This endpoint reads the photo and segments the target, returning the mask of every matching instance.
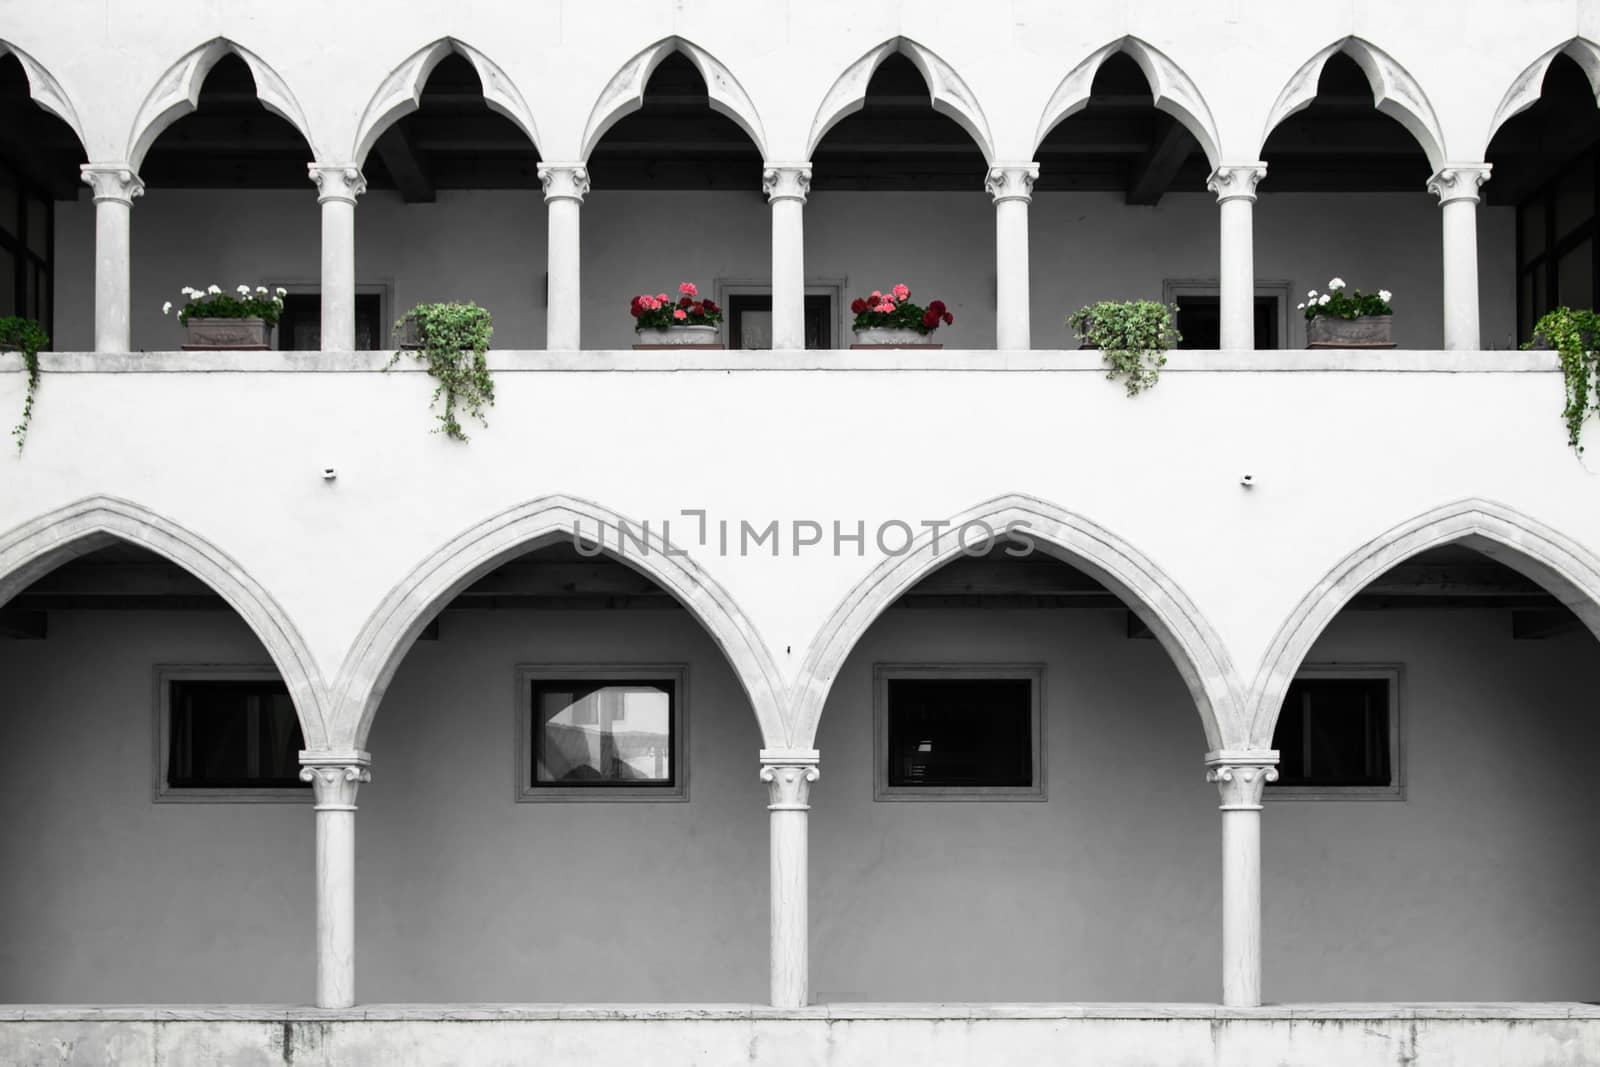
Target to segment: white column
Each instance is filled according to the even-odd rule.
[[[992,166],[984,184],[996,205],[996,267],[997,285],[996,308],[996,346],[1002,350],[1028,350],[1031,346],[1028,211],[1033,186],[1040,172],[1036,162],[998,165]]]
[[[300,779],[312,783],[315,798],[316,848],[317,1007],[342,1008],[354,1005],[354,823],[358,785],[370,780],[370,756],[364,752],[301,751]]]
[[[771,907],[771,939],[770,954],[772,1006],[782,1008],[804,1007],[808,1001],[808,844],[807,829],[810,785],[819,778],[817,750],[788,751],[762,750],[760,778],[768,784],[770,821]]]
[[[351,351],[355,346],[355,209],[357,197],[366,191],[366,182],[359,167],[353,164],[312,164],[307,165],[309,173],[318,190],[318,201],[321,206],[321,313],[320,346],[323,351]]]
[[[583,199],[590,190],[589,176],[585,165],[578,163],[540,164],[536,171],[543,184],[548,213],[547,256],[547,350],[577,350],[580,346],[580,211]]]
[[[1278,752],[1274,750],[1216,751],[1207,754],[1207,780],[1217,784],[1221,795],[1223,867],[1223,1005],[1257,1007],[1261,1001],[1260,815],[1262,794],[1266,783],[1277,779]]]
[[[1476,235],[1476,207],[1479,201],[1478,190],[1490,177],[1491,165],[1486,163],[1448,163],[1428,180],[1427,190],[1439,197],[1442,212],[1443,248],[1444,348],[1452,350],[1477,350],[1480,346],[1478,259]]]
[[[1222,164],[1208,177],[1207,188],[1218,196],[1220,220],[1220,344],[1223,349],[1255,349],[1254,326],[1253,206],[1256,187],[1266,173],[1266,163],[1258,161],[1238,164]]]
[[[82,180],[92,187],[96,213],[95,284],[95,352],[124,353],[130,351],[130,292],[131,205],[133,199],[143,194],[144,186],[132,169],[125,163],[90,163],[82,165]]]
[[[805,286],[803,208],[809,189],[812,171],[810,162],[767,164],[763,173],[763,189],[772,205],[772,349],[777,350],[800,350],[805,348],[804,308]]]

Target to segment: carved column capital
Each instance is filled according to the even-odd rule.
[[[1039,165],[1035,162],[998,164],[991,167],[983,185],[996,204],[1011,200],[1019,200],[1025,203],[1030,202],[1033,186],[1039,175]]]
[[[762,750],[760,779],[769,786],[769,811],[809,811],[809,791],[811,783],[816,782],[821,774],[818,765],[819,755],[816,750],[786,751]]]
[[[811,163],[807,161],[798,163],[767,164],[762,174],[762,189],[772,203],[781,200],[796,200],[804,203],[809,192],[812,174]]]
[[[1252,750],[1248,751],[1220,751],[1207,754],[1207,781],[1217,784],[1221,798],[1220,810],[1261,810],[1262,795],[1266,784],[1278,779],[1276,764],[1280,756],[1277,750]]]
[[[586,165],[581,163],[551,164],[540,163],[537,168],[537,174],[542,183],[546,202],[559,199],[569,199],[581,202],[590,190],[590,180]]]
[[[308,173],[318,190],[318,202],[341,201],[352,203],[367,190],[367,184],[359,167],[354,164],[333,164],[309,163]]]
[[[370,754],[357,751],[333,752],[303,750],[300,754],[301,769],[299,776],[301,780],[312,784],[315,796],[315,811],[355,811],[357,790],[360,784],[370,780]]]
[[[126,163],[86,163],[80,167],[82,181],[93,189],[93,202],[111,201],[131,205],[132,200],[145,192],[144,185],[135,172]]]
[[[1259,161],[1245,163],[1221,164],[1209,176],[1206,185],[1207,189],[1215,193],[1219,203],[1240,199],[1252,202],[1256,199],[1256,188],[1267,172],[1267,163]]]
[[[1492,165],[1487,163],[1446,163],[1427,182],[1427,191],[1438,196],[1441,206],[1459,200],[1475,202],[1479,201],[1478,190],[1490,177]]]

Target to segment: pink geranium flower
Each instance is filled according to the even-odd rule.
[[[674,310],[673,315],[673,319],[681,321],[687,318],[687,313],[682,307]]]
[[[894,296],[897,300],[905,300],[910,294],[909,288],[903,284],[898,284],[893,287],[892,292]]]
[[[691,282],[685,282],[680,284],[679,289],[680,294],[687,295],[692,297],[697,295],[697,287]]]
[[[663,304],[669,302],[669,297],[665,292],[658,294],[657,299],[659,301]]]
[[[891,301],[886,301],[873,308],[874,311],[887,313],[891,313],[896,310],[895,306]]]

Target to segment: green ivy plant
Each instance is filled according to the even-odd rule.
[[[20,421],[12,430],[19,453],[23,448],[31,419],[36,392],[40,379],[39,351],[50,346],[50,339],[39,323],[30,318],[14,317],[0,317],[0,350],[16,350],[22,354],[27,378],[26,396]]]
[[[435,432],[442,432],[454,440],[468,441],[457,415],[458,403],[481,424],[488,426],[481,409],[494,403],[494,386],[485,358],[493,331],[491,313],[472,302],[423,304],[417,306],[395,324],[394,331],[401,335],[403,346],[413,332],[418,346],[412,354],[427,365],[427,372],[438,382],[429,406],[444,398],[444,409]],[[398,350],[385,369],[392,368],[404,353]]]
[[[1067,322],[1084,342],[1100,349],[1108,367],[1107,380],[1124,378],[1128,397],[1132,397],[1154,386],[1167,361],[1165,353],[1182,339],[1174,324],[1175,307],[1158,302],[1141,300],[1124,302],[1104,301],[1085,306],[1072,313]]]
[[[1583,451],[1581,437],[1584,422],[1591,412],[1600,411],[1600,354],[1597,350],[1597,341],[1600,337],[1600,317],[1594,310],[1576,310],[1563,306],[1546,313],[1534,326],[1533,337],[1523,348],[1552,346],[1558,351],[1565,384],[1565,406],[1562,414],[1567,428],[1569,445],[1580,456]]]

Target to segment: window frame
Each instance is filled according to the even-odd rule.
[[[1386,681],[1388,686],[1391,783],[1385,786],[1281,786],[1270,782],[1263,791],[1265,798],[1289,801],[1402,801],[1406,800],[1402,741],[1403,665],[1399,663],[1321,663],[1304,665],[1294,674],[1294,680],[1341,679]]]
[[[931,801],[977,802],[997,801],[1044,802],[1048,800],[1046,774],[1045,663],[1000,662],[929,663],[885,662],[873,664],[873,780],[874,802]],[[900,679],[923,680],[1028,680],[1030,684],[1030,727],[1032,784],[1028,786],[895,786],[888,784],[889,730],[888,681]]]
[[[1277,306],[1277,351],[1291,348],[1289,297],[1294,284],[1287,280],[1267,280],[1257,279],[1253,291],[1253,300],[1265,297],[1275,299]],[[1162,302],[1176,308],[1179,296],[1216,297],[1220,300],[1221,292],[1220,280],[1215,278],[1165,278],[1163,282]],[[1304,342],[1302,326],[1302,334],[1297,339]]]
[[[675,803],[689,801],[689,669],[687,663],[631,663],[525,664],[516,665],[514,772],[513,779],[515,800],[519,803],[566,802],[588,803],[647,802]],[[671,787],[649,786],[603,785],[580,788],[536,784],[533,780],[532,684],[537,681],[577,680],[613,682],[652,681],[670,678],[676,687],[673,696],[674,720],[671,724],[673,783]]]
[[[371,281],[357,283],[354,291],[356,296],[376,296],[378,300],[378,326],[380,335],[375,341],[393,340],[392,328],[397,317],[394,293],[394,280],[388,276]],[[296,295],[321,297],[322,283],[320,277],[300,276],[278,276],[262,283],[272,290],[281,287]],[[279,348],[283,340],[282,332],[275,330],[273,340],[274,350],[292,352],[297,350]],[[373,351],[390,351],[395,346],[389,345]]]
[[[272,664],[160,664],[154,668],[154,769],[153,800],[157,803],[283,803],[310,804],[315,798],[309,785],[294,787],[174,787],[167,784],[171,736],[171,683],[177,681],[225,681],[229,682],[282,681],[281,673]]]
[[[841,278],[806,278],[804,293],[807,298],[827,297],[829,304],[827,319],[832,336],[833,350],[846,346],[845,341],[849,331],[844,296],[848,280]],[[772,288],[770,277],[728,276],[713,278],[714,299],[725,309],[732,308],[735,297],[753,296],[771,298]],[[727,325],[728,347],[732,348],[731,336],[732,326],[730,321]]]

